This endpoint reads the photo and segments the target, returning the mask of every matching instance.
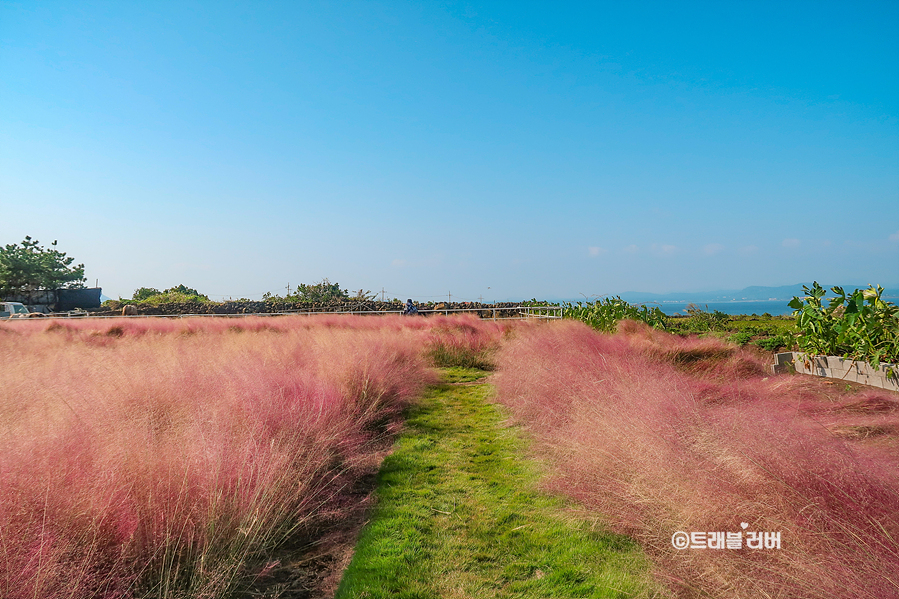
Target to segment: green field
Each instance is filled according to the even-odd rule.
[[[719,337],[741,346],[752,345],[766,351],[784,351],[792,349],[794,341],[795,319],[791,316],[778,316],[730,315],[717,319],[708,313],[668,319],[668,331],[680,334],[695,334]]]

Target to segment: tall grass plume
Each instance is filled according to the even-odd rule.
[[[751,352],[711,339],[684,339],[625,320],[616,335],[599,335],[582,324],[569,322],[520,329],[498,352],[497,396],[529,430],[553,475],[547,486],[578,501],[592,514],[639,540],[655,561],[657,574],[682,596],[751,597],[879,598],[899,596],[899,476],[896,465],[899,430],[899,397],[888,392],[852,389],[803,376],[770,376],[763,361]],[[674,532],[740,531],[744,522],[750,531],[781,532],[781,549],[675,549],[671,544]]]
[[[388,433],[402,410],[433,378],[425,357],[429,324],[422,319],[329,317],[320,319],[98,320],[45,323],[35,321],[0,325],[0,541],[0,596],[8,599],[102,597],[217,597],[234,593],[264,573],[272,550],[289,540],[312,539],[339,516],[344,493],[370,464],[378,439]]]

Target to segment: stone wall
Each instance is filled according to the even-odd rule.
[[[213,314],[230,315],[263,313],[318,312],[324,313],[333,312],[401,312],[405,306],[403,302],[371,301],[298,302],[268,301],[189,302],[167,303],[155,305],[144,303],[135,304],[139,315],[148,315],[171,316],[185,314]],[[494,308],[517,308],[524,305],[520,302],[508,302],[492,304],[482,304],[474,302],[435,303],[415,304],[421,312],[427,314],[430,310],[478,309],[481,317],[492,317]],[[105,307],[91,313],[100,316],[109,316],[119,314],[124,303],[114,302],[106,302]],[[514,310],[497,311],[497,316],[513,312]]]

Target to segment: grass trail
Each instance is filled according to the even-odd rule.
[[[562,502],[536,491],[537,465],[523,458],[523,441],[516,428],[505,425],[502,410],[487,400],[493,388],[480,379],[487,373],[478,370],[455,368],[444,370],[445,384],[433,388],[408,414],[407,427],[379,472],[378,504],[357,545],[354,557],[345,573],[336,598],[531,597],[646,597],[662,595],[648,573],[648,563],[639,547],[627,537],[590,529],[589,525],[568,515]]]

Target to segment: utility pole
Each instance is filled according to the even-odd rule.
[[[287,294],[289,297],[290,293],[290,285],[288,281],[287,288]]]
[[[384,300],[385,292],[384,287],[382,287],[381,296],[382,296],[381,299],[382,303]]]
[[[451,292],[448,292],[448,303],[451,303]]]

